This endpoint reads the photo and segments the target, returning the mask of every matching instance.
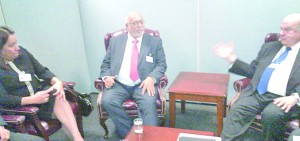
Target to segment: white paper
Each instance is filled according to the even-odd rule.
[[[300,136],[293,136],[293,141],[300,141]]]
[[[220,137],[210,136],[200,135],[194,134],[184,133],[180,133],[178,136],[177,141],[180,141],[178,140],[182,137],[188,137],[193,138],[193,139],[198,141],[199,138],[199,141],[207,139],[207,140],[220,141],[221,141],[221,138]]]

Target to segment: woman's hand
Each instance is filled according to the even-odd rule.
[[[49,100],[50,95],[49,93],[53,90],[51,89],[46,89],[48,90],[40,91],[36,93],[32,96],[30,97],[33,97],[34,101],[33,105],[34,104],[40,104],[47,103]]]
[[[59,78],[53,77],[51,81],[52,86],[53,87],[49,88],[53,90],[54,89],[57,91],[53,93],[53,96],[57,96],[59,99],[62,99],[66,101],[64,88],[63,86],[63,82],[58,79]]]
[[[39,91],[33,95],[32,96],[22,97],[21,101],[21,105],[36,104],[40,104],[47,103],[49,100],[50,95],[49,93],[54,89],[49,88],[51,89],[48,89],[43,91]]]

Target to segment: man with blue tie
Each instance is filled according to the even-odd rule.
[[[223,141],[236,140],[243,140],[243,136],[255,118],[255,115],[261,113],[262,117],[264,140],[283,140],[286,127],[285,123],[289,120],[299,117],[299,106],[298,106],[300,90],[300,54],[299,50],[300,46],[300,13],[293,13],[284,18],[281,24],[280,41],[271,42],[263,45],[256,58],[249,64],[246,63],[240,60],[234,52],[234,46],[231,44],[217,44],[214,49],[215,54],[220,57],[224,58],[231,63],[230,72],[250,78],[252,78],[250,83],[242,92],[240,96],[232,107],[227,117],[226,118],[221,136]]]
[[[101,68],[100,78],[105,82],[105,88],[102,100],[102,104],[110,116],[116,126],[117,132],[123,139],[128,133],[132,126],[132,121],[128,116],[122,105],[123,102],[128,99],[134,99],[138,105],[138,108],[144,125],[149,125],[156,126],[158,123],[158,117],[156,109],[156,102],[158,95],[158,89],[156,84],[164,74],[167,68],[166,61],[161,39],[144,33],[144,20],[141,14],[136,12],[131,12],[125,18],[125,24],[128,34],[124,34],[111,38],[109,46],[105,57],[104,58]]]

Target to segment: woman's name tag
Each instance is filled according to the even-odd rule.
[[[31,75],[32,74],[19,74],[19,80],[20,82],[31,81],[32,80]]]

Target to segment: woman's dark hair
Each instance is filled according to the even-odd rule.
[[[6,43],[8,39],[8,36],[15,33],[13,30],[6,26],[1,26],[0,29],[0,50],[4,48],[3,47]]]

